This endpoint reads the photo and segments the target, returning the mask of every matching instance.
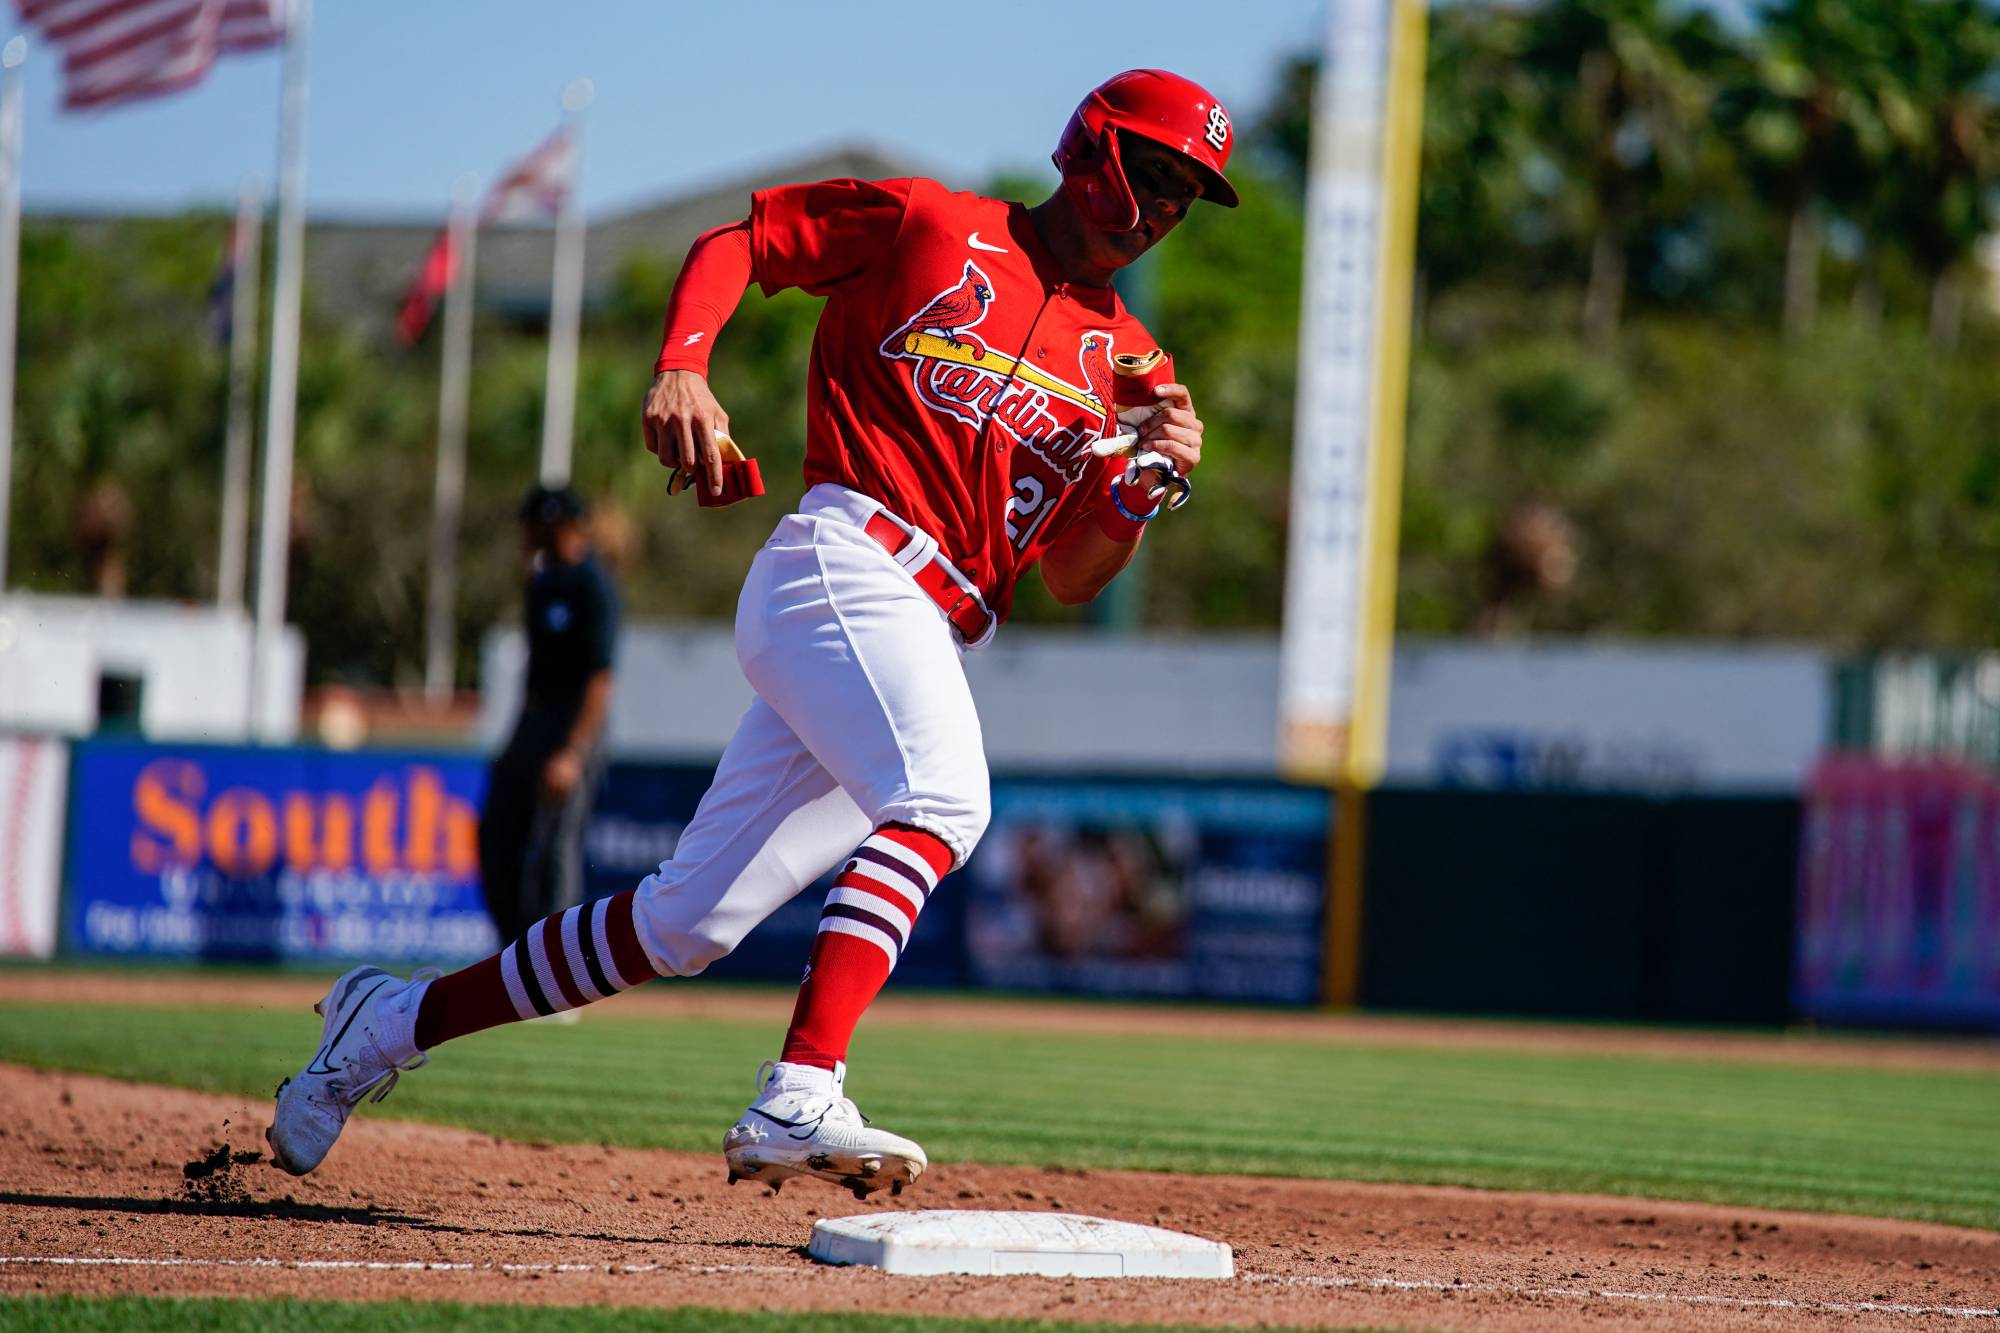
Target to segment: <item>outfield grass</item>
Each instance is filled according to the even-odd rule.
[[[290,1300],[87,1298],[61,1296],[0,1299],[0,1330],[31,1329],[43,1333],[265,1333],[272,1329],[313,1329],[328,1333],[430,1333],[476,1326],[484,1333],[811,1333],[827,1328],[847,1333],[1059,1333],[1087,1329],[1092,1333],[1159,1333],[1188,1325],[1114,1325],[825,1313],[782,1314],[691,1308],[661,1310],[492,1305],[310,1302]]]
[[[1495,1050],[1359,1047],[1281,1040],[969,1031],[871,1024],[856,1041],[849,1090],[877,1120],[925,1143],[934,1160],[1279,1175],[1607,1193],[1890,1216],[2000,1228],[2000,1076]],[[365,1109],[517,1138],[711,1151],[750,1095],[754,1071],[778,1040],[774,1024],[620,1015],[609,1006],[574,1026],[516,1025],[444,1047],[383,1106]],[[0,1004],[0,1060],[263,1097],[313,1051],[318,1023],[309,1012]]]

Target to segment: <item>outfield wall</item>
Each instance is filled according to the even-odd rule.
[[[1370,795],[1361,997],[1366,1007],[1694,1023],[1781,1024],[1791,1016],[1789,980],[1800,805],[1790,796],[1642,798],[1609,794],[1389,790]]]
[[[1803,804],[1792,795],[1726,797],[1390,788],[1369,797],[1361,996],[1371,1008],[1711,1023],[1777,1023],[1798,1015],[1834,1022],[2000,1028],[2000,785],[1961,764],[1895,765],[1848,757],[1821,768]],[[495,946],[480,905],[474,833],[485,764],[471,754],[176,745],[106,737],[78,743],[14,738],[0,750],[0,950],[45,956],[54,942],[75,958],[296,963],[466,961]],[[936,897],[899,970],[902,983],[1304,1005],[1320,993],[1329,804],[1325,792],[1269,782],[1005,774],[995,778],[995,823],[972,862]],[[703,765],[615,764],[586,839],[592,893],[627,889],[669,855],[710,776]],[[814,933],[823,884],[805,891],[713,970],[728,977],[792,980]]]
[[[1799,648],[1564,640],[1506,643],[1404,636],[1395,645],[1385,781],[1407,787],[1748,793],[1797,791],[1828,738],[1831,666],[1822,653]],[[996,772],[1135,773],[1202,779],[1271,776],[1277,767],[1278,638],[1262,633],[1109,635],[1087,631],[1011,626],[987,648],[964,656],[967,678],[985,725],[985,749]],[[622,634],[606,735],[612,754],[623,759],[713,762],[751,699],[727,627],[638,623]],[[497,750],[518,711],[525,652],[518,629],[489,633],[481,660],[481,745]],[[1171,681],[1171,697],[1159,705],[1172,722],[1151,728],[1104,726],[1105,693],[1131,681]],[[658,707],[659,681],[674,681],[677,697],[704,699],[702,709]]]
[[[148,960],[301,963],[469,961],[498,944],[481,908],[475,828],[486,777],[483,761],[467,754],[227,747],[96,739],[74,744],[61,928],[63,951],[75,956]],[[972,985],[1134,996],[1309,1004],[1318,998],[1328,794],[1259,782],[996,778],[993,823],[975,858],[934,901],[898,969],[906,984]],[[630,888],[670,854],[710,778],[708,766],[614,764],[586,837],[589,892],[599,895]],[[793,980],[809,949],[828,880],[809,888],[712,970],[720,976]]]
[[[1794,802],[1393,789],[1371,797],[1363,996],[1376,1007],[1727,1022],[1775,1022],[1785,1017]],[[61,931],[63,951],[75,957],[310,964],[456,962],[486,954],[496,943],[481,911],[474,840],[485,765],[468,754],[173,745],[106,737],[74,745]],[[1272,782],[1003,775],[994,780],[994,823],[972,862],[935,899],[899,968],[900,983],[1306,1005],[1320,995],[1329,804],[1326,792]],[[586,841],[591,894],[628,889],[670,855],[710,776],[703,765],[613,764]],[[794,979],[816,928],[823,883],[779,911],[712,972],[741,979]]]

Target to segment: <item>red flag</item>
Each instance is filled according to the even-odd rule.
[[[446,226],[425,256],[408,290],[397,324],[399,335],[406,344],[415,344],[427,329],[437,306],[456,275],[458,258],[451,228]]]
[[[20,17],[64,51],[64,106],[69,109],[104,107],[187,88],[203,79],[219,53],[268,47],[283,39],[286,0],[16,0]]]
[[[479,212],[481,223],[559,214],[573,181],[576,157],[574,132],[564,125],[508,168],[488,192]],[[437,305],[457,271],[458,257],[448,225],[429,251],[410,286],[398,320],[398,332],[405,343],[415,344],[427,329]]]

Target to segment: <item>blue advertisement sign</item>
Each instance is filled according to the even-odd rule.
[[[620,763],[610,765],[586,837],[586,893],[598,897],[631,889],[669,858],[714,774],[709,766]],[[733,953],[711,965],[703,975],[738,980],[798,981],[817,933],[820,911],[833,877],[831,870],[752,931]],[[961,986],[968,980],[964,948],[964,902],[961,875],[949,876],[930,899],[894,974],[898,985]]]
[[[86,954],[220,960],[462,961],[490,954],[498,942],[484,910],[477,873],[477,812],[484,791],[485,765],[471,756],[164,745],[135,740],[88,740],[75,747],[65,940],[69,950]]]
[[[1056,780],[995,782],[995,819],[965,872],[966,938],[971,981],[988,987],[1148,997],[1183,997],[1307,1004],[1319,999],[1325,853],[1330,804],[1327,792],[1270,784]]]
[[[76,954],[203,960],[415,963],[472,961],[498,947],[479,889],[477,827],[486,766],[479,756],[164,745],[135,740],[92,740],[76,745],[64,934]],[[1311,1004],[1319,995],[1327,794],[1278,784],[995,779],[993,823],[970,864],[940,885],[897,966],[897,983]],[[712,775],[705,765],[612,764],[585,836],[586,892],[593,898],[635,887],[671,856]],[[812,947],[831,872],[769,918],[708,974],[733,979],[796,981]]]

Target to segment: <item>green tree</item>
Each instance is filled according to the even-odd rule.
[[[1563,206],[1574,234],[1587,244],[1589,257],[1581,325],[1586,341],[1601,345],[1617,332],[1623,308],[1630,250],[1648,220],[1676,206],[1694,169],[1712,92],[1699,69],[1722,45],[1711,21],[1700,15],[1670,17],[1660,0],[1549,0],[1528,18],[1521,56],[1541,97],[1534,109],[1538,135],[1566,182]]]
[[[1995,79],[2000,70],[2000,21],[1982,0],[1856,0],[1856,11],[1868,20],[1882,58],[1871,72],[1870,91],[1899,163],[1881,182],[1881,213],[1901,239],[1930,289],[1929,327],[1933,344],[1948,347],[1956,343],[1962,323],[1968,264],[1975,246],[1994,226],[1993,192],[2000,177],[2000,104],[1995,95]]]
[[[1522,13],[1484,6],[1460,5],[1437,8],[1430,17],[1418,205],[1417,260],[1420,300],[1503,273],[1524,276],[1518,243],[1535,235],[1541,198],[1530,182],[1540,150],[1531,111],[1538,98],[1522,54],[1528,27]]]
[[[1717,108],[1719,122],[1736,145],[1744,171],[1785,231],[1782,312],[1785,331],[1796,338],[1808,331],[1817,317],[1825,214],[1849,208],[1870,172],[1870,147],[1880,142],[1879,126],[1855,79],[1869,59],[1852,31],[1853,11],[1845,0],[1777,0],[1760,11],[1761,41],[1747,43],[1727,61]]]
[[[222,427],[224,363],[202,328],[203,295],[222,241],[220,219],[193,217],[166,222],[92,224],[95,236],[81,237],[76,227],[29,222],[22,235],[14,474],[10,501],[9,580],[16,585],[49,592],[186,596],[203,583],[213,591],[215,545],[189,541],[188,533],[215,531]]]
[[[1155,625],[1229,627],[1276,624],[1282,608],[1285,518],[1288,502],[1303,237],[1303,220],[1290,193],[1252,168],[1231,171],[1242,201],[1234,212],[1199,206],[1147,263],[1156,266],[1157,318],[1151,321],[1205,420],[1204,465],[1198,476],[1196,502],[1163,520],[1152,552],[1144,618]]]

